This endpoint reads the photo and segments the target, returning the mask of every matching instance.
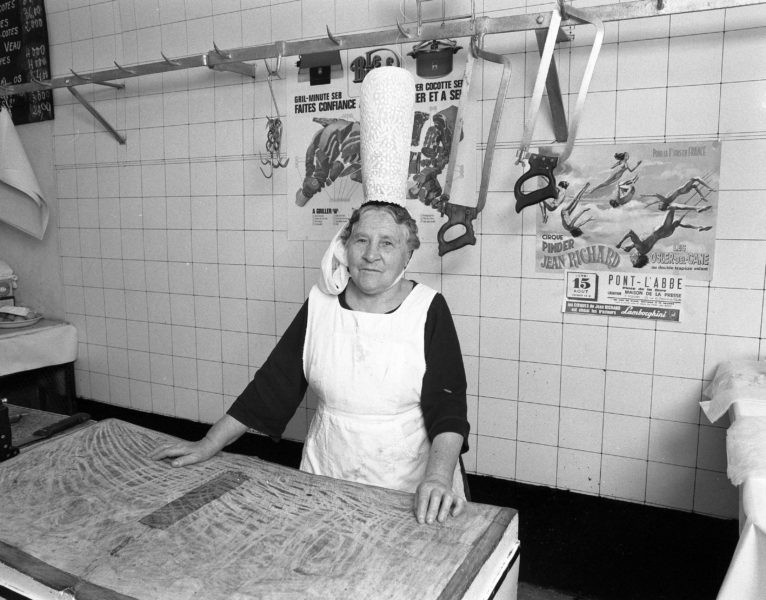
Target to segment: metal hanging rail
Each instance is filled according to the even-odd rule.
[[[19,84],[0,86],[0,97],[43,90],[90,84],[104,84],[116,80],[200,67],[237,72],[252,77],[256,76],[254,66],[244,62],[315,53],[341,49],[349,49],[451,38],[464,38],[480,35],[537,30],[548,26],[551,11],[540,11],[528,14],[494,17],[459,18],[455,20],[420,22],[411,26],[399,24],[394,28],[370,32],[334,36],[329,29],[327,37],[301,41],[283,41],[262,45],[223,50],[214,45],[214,49],[204,54],[171,59],[162,54],[162,60],[125,67],[114,62],[116,68]],[[766,0],[633,0],[628,2],[588,7],[587,11],[596,13],[605,22],[706,11],[766,4]],[[578,19],[562,19],[562,26],[579,24]]]

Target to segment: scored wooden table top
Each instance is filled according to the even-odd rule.
[[[189,598],[226,599],[389,598],[402,600],[461,597],[503,536],[518,534],[516,510],[469,502],[464,514],[441,525],[418,525],[412,513],[412,495],[309,474],[250,457],[221,453],[205,463],[179,469],[145,458],[149,451],[172,437],[111,418],[28,447],[28,451],[0,465],[0,562],[52,589],[75,591],[75,598],[184,600]]]

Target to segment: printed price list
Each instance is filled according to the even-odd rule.
[[[46,17],[43,0],[0,0],[0,86],[16,85],[38,80],[50,79],[49,49]],[[53,119],[53,103],[51,90],[41,90],[28,93],[5,97],[6,105],[10,107],[13,121],[16,125]]]

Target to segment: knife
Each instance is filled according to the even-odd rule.
[[[90,414],[79,412],[74,414],[35,431],[32,434],[33,438],[18,445],[19,448],[35,443],[48,438],[56,434],[64,431],[79,424],[84,423],[90,420]]]

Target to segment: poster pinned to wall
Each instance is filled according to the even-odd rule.
[[[409,48],[402,46],[340,51],[343,73],[328,84],[311,86],[308,81],[299,81],[293,72],[288,77],[288,114],[285,120],[285,148],[291,158],[288,173],[288,238],[292,240],[329,240],[364,200],[360,155],[359,96],[364,75],[373,67],[388,65],[400,66],[412,72],[415,81],[415,109],[407,186],[407,207],[418,224],[421,240],[436,239],[436,234],[444,219],[433,203],[440,198],[445,184],[467,50],[461,47],[455,54],[451,70],[438,77],[422,77],[417,74],[415,59],[407,54]],[[466,121],[452,187],[452,198],[473,197],[476,188],[475,169],[476,128]]]
[[[557,177],[558,198],[544,201],[537,210],[536,271],[550,273],[572,270],[677,273],[694,280],[711,280],[713,271],[720,164],[720,143],[713,141],[661,144],[630,144],[576,147],[566,164],[566,171]]]
[[[683,319],[684,278],[680,276],[654,273],[618,272],[566,271],[564,278],[565,289],[562,309],[563,313],[595,315],[678,322]]]

